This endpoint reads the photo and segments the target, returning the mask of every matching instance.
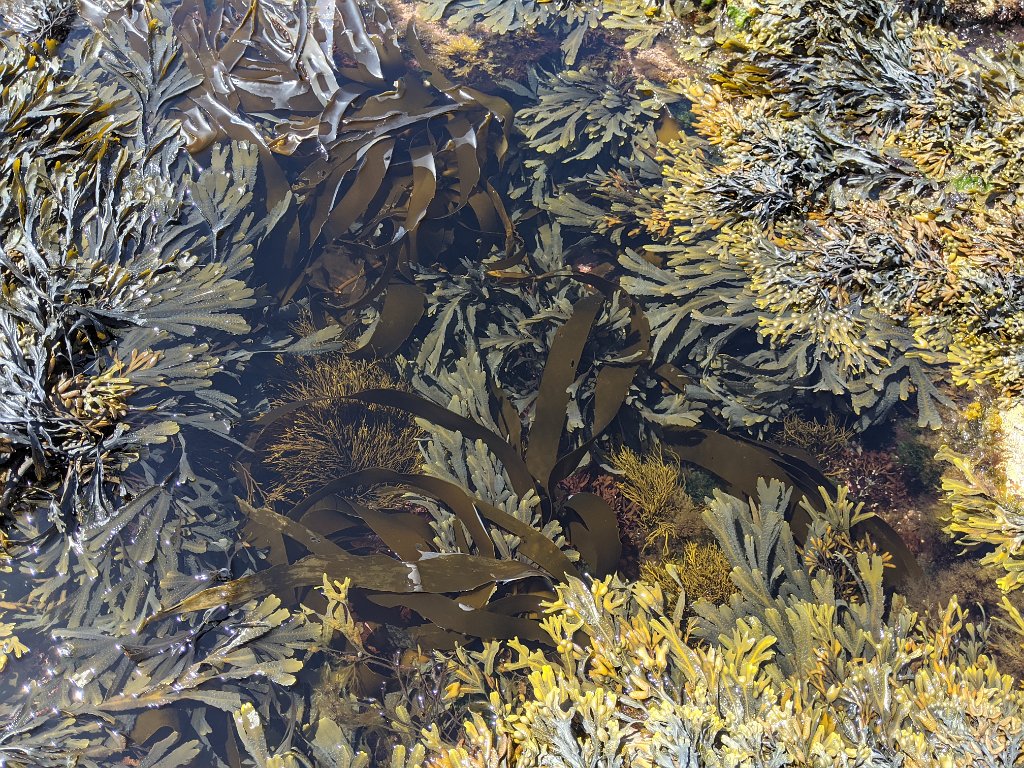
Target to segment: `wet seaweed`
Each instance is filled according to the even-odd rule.
[[[166,28],[158,24],[134,41],[124,27],[113,22],[104,30],[108,52],[101,65],[94,48],[80,46],[74,54],[88,78],[64,85],[69,90],[83,82],[76,103],[100,107],[83,120],[71,122],[52,151],[47,151],[45,133],[38,154],[26,155],[30,147],[14,147],[13,179],[4,189],[4,302],[0,312],[4,343],[5,500],[8,512],[23,503],[44,507],[57,527],[80,523],[83,529],[109,521],[118,504],[111,483],[123,484],[126,469],[141,459],[145,474],[156,471],[145,460],[148,445],[180,441],[183,428],[224,432],[223,418],[236,413],[230,397],[210,388],[213,376],[224,369],[213,334],[240,334],[249,328],[239,312],[253,305],[253,291],[242,281],[253,245],[274,221],[273,215],[257,225],[248,211],[255,174],[255,154],[241,144],[214,151],[207,169],[196,168],[186,156],[176,122],[161,117],[169,102],[192,84]],[[201,327],[212,333],[208,344],[183,341]],[[118,88],[115,116],[107,116],[111,88]],[[179,472],[191,475],[183,453]],[[23,122],[31,119],[32,107],[25,104]]]
[[[887,3],[804,2],[795,16],[776,4],[435,2],[426,21],[464,27],[470,50],[487,34],[544,35],[563,47],[536,76],[494,87],[522,108],[442,75],[412,23],[401,33],[377,2],[232,2],[85,9],[84,27],[65,44],[49,17],[24,15],[23,42],[3,36],[0,158],[0,461],[9,563],[24,579],[24,591],[0,605],[0,665],[17,695],[0,705],[0,753],[11,765],[276,766],[467,766],[530,762],[616,740],[595,726],[627,722],[639,762],[675,757],[748,760],[766,727],[799,712],[821,755],[870,758],[864,741],[894,756],[923,729],[965,755],[983,722],[907,711],[850,747],[847,726],[864,712],[863,694],[902,697],[959,714],[965,700],[992,704],[1001,746],[1019,739],[1008,682],[982,654],[988,640],[954,602],[932,628],[891,592],[923,575],[900,536],[826,479],[810,453],[752,438],[825,408],[864,428],[915,395],[922,424],[935,425],[949,399],[941,377],[1016,391],[1018,275],[1015,268],[1019,53],[958,50],[958,39]],[[994,543],[1012,578],[1016,550],[985,531],[992,495],[950,483],[956,530],[970,546]],[[614,582],[623,562],[617,492],[643,509],[651,585]],[[684,483],[696,471],[714,491],[704,516],[721,547],[690,539],[702,493]],[[276,351],[314,355],[290,366],[291,383],[262,382],[238,400],[240,377],[282,370]],[[606,459],[627,473],[600,492],[577,479]],[[850,438],[839,427],[803,442],[820,454]],[[689,600],[703,641],[692,645],[681,623]],[[800,739],[788,731],[771,743],[778,759]],[[685,62],[706,55],[712,86]],[[678,456],[637,473],[640,455]],[[509,727],[505,715],[538,725],[535,733]],[[601,68],[623,53],[610,78]]]
[[[1005,83],[1016,78],[1017,55],[1008,49],[996,65],[988,52],[961,52],[940,63],[937,51],[961,50],[964,42],[905,13],[898,5],[881,2],[867,13],[862,5],[826,3],[813,14],[766,6],[749,9],[743,22],[719,33],[726,57],[710,83],[693,79],[681,87],[692,103],[693,133],[660,148],[666,164],[660,211],[647,219],[654,243],[623,255],[621,265],[634,273],[622,285],[650,302],[655,349],[667,360],[699,361],[699,383],[725,401],[723,410],[734,424],[752,427],[780,418],[796,397],[833,408],[845,403],[862,427],[885,418],[895,404],[914,396],[920,424],[936,427],[951,400],[936,383],[951,363],[956,382],[1015,388],[1014,354],[1005,343],[1016,327],[1014,300],[996,299],[984,331],[974,324],[987,295],[1010,296],[1017,277],[1009,252],[1008,199],[999,189],[1016,176],[1015,150],[999,139],[1017,131],[1003,115],[1010,101]],[[961,227],[982,233],[984,258],[964,238]],[[742,382],[757,369],[761,380],[755,389]],[[971,296],[961,306],[952,295]],[[861,20],[873,33],[859,33]]]
[[[348,303],[365,303],[385,289],[393,274],[418,257],[417,234],[438,220],[447,226],[464,213],[465,226],[503,245],[509,234],[501,201],[488,186],[487,172],[501,164],[511,125],[511,109],[500,99],[449,81],[423,51],[410,24],[404,39],[416,62],[407,61],[386,11],[379,4],[363,7],[354,2],[306,5],[300,3],[226,3],[210,14],[198,7],[183,19],[190,68],[202,80],[188,97],[193,106],[183,105],[194,151],[226,136],[258,145],[274,199],[291,187],[299,205],[285,252],[284,266],[310,266],[297,260],[297,251],[333,247],[320,258],[336,258],[338,245],[358,246],[364,272],[376,271],[368,286]]]

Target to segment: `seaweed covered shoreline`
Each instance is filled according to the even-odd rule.
[[[363,766],[422,767],[843,765],[1012,766],[1024,760],[1022,500],[1001,441],[1024,388],[1024,267],[1020,244],[1024,143],[1021,45],[1007,38],[989,50],[957,35],[954,18],[879,0],[684,2],[236,0],[216,4],[29,0],[0,4],[0,237],[0,465],[4,589],[0,602],[0,764],[11,766]]]

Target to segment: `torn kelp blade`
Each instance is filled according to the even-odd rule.
[[[277,565],[222,585],[204,590],[147,618],[143,625],[168,617],[228,605],[237,605],[273,594],[282,594],[294,589],[313,587],[323,584],[325,577],[339,581],[350,579],[352,587],[373,592],[410,593],[449,593],[468,592],[491,582],[504,583],[545,575],[539,571],[519,561],[502,561],[470,555],[426,553],[418,562],[405,562],[382,555],[357,556],[343,553],[329,558],[316,555],[306,556],[293,563]]]

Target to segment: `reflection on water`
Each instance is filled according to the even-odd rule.
[[[1003,751],[1024,733],[1017,693],[991,670],[1020,671],[1008,637],[956,606],[922,624],[892,591],[930,608],[968,584],[1010,583],[1021,557],[1014,522],[1024,290],[1019,264],[1020,57],[884,1],[805,0],[791,13],[762,3],[538,3],[515,0],[145,2],[9,0],[0,50],[0,471],[6,560],[0,588],[0,766],[437,766],[589,764],[593,744],[635,766],[682,759],[753,761],[748,735],[795,717],[824,760],[929,751],[921,764],[965,764],[991,718]],[[1024,627],[1013,603],[979,587],[970,595]],[[969,701],[995,702],[969,725],[953,721]],[[770,747],[789,760],[802,748],[780,729]],[[852,722],[883,722],[855,745]]]

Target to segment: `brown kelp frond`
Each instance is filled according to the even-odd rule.
[[[696,389],[679,370],[667,364],[652,369],[647,360],[649,315],[609,282],[585,272],[569,272],[558,226],[542,227],[531,263],[542,274],[516,273],[479,274],[470,266],[461,272],[423,273],[421,284],[437,286],[424,296],[427,310],[408,325],[398,307],[384,306],[374,329],[401,329],[410,335],[423,390],[438,402],[481,424],[502,428],[515,446],[527,442],[535,470],[561,450],[578,462],[622,409],[624,419],[640,415],[650,425],[665,430],[667,444],[681,458],[719,477],[736,493],[753,493],[757,476],[780,478],[817,500],[817,487],[831,485],[807,457],[710,430],[692,429],[700,419],[690,400]],[[429,473],[470,489],[526,522],[544,511],[521,494],[531,486],[513,475],[514,467],[490,445],[474,445],[480,435],[450,434],[431,427],[433,437],[423,447]],[[917,572],[913,558],[889,527],[878,519],[866,524],[883,547],[896,553],[901,575]],[[510,398],[495,410],[486,394],[494,380]],[[801,533],[807,524],[795,503],[792,507]],[[605,294],[603,305],[587,286],[599,287]],[[555,445],[555,427],[566,430]],[[558,360],[571,361],[571,366],[558,366]],[[454,530],[442,534],[450,542]],[[560,472],[553,484],[569,474]],[[701,526],[685,523],[695,532]]]
[[[512,249],[511,234],[503,208],[487,177],[501,164],[510,131],[511,109],[502,100],[450,82],[425,55],[411,26],[404,39],[418,66],[405,61],[395,32],[382,6],[346,2],[312,9],[305,3],[225,3],[210,15],[200,8],[184,19],[190,67],[203,81],[191,92],[186,127],[194,136],[194,150],[224,136],[258,145],[274,198],[291,185],[300,204],[284,266],[291,268],[295,250],[345,241],[379,257],[378,271],[365,292],[367,298],[385,288],[393,273],[416,255],[418,233],[438,221],[450,226],[457,217],[472,230],[485,234],[489,245],[499,242]],[[286,167],[303,169],[292,178],[278,158],[293,157]]]

